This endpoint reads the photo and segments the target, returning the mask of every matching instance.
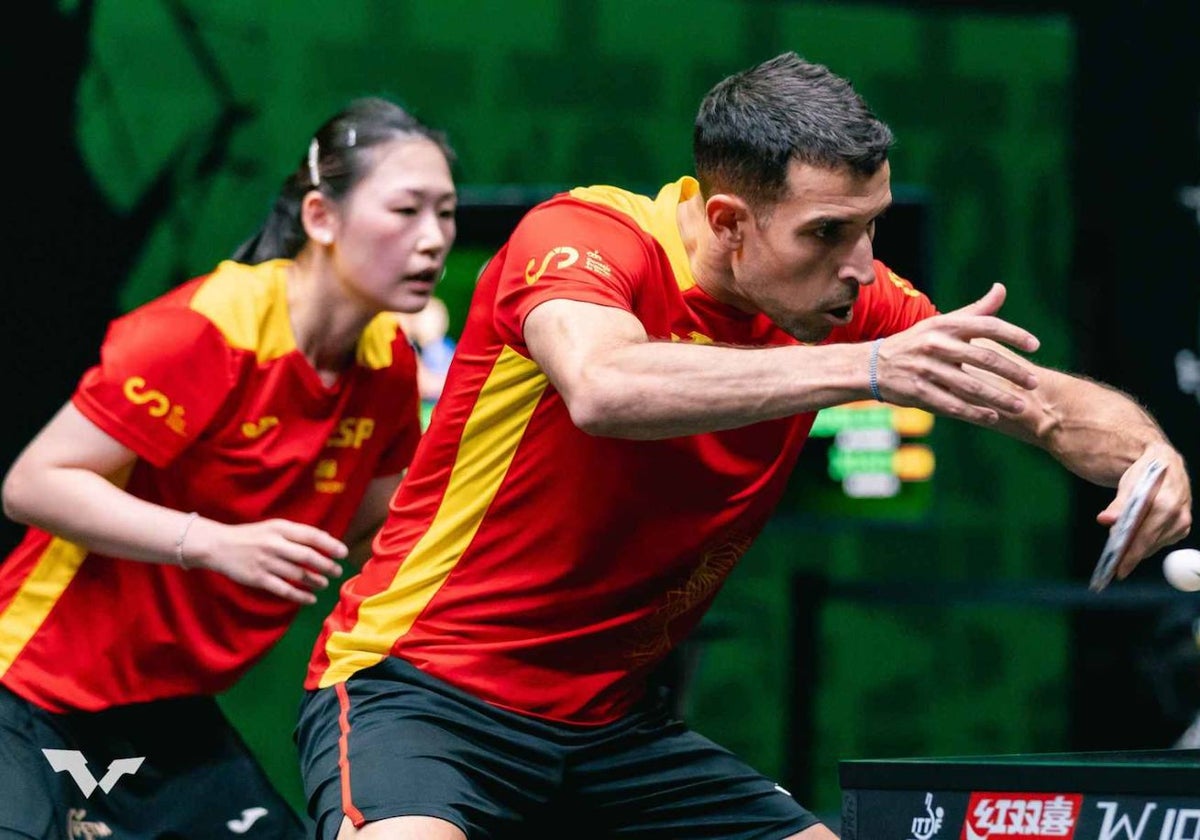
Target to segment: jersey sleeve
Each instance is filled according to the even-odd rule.
[[[72,404],[103,431],[156,467],[166,466],[198,438],[230,394],[238,376],[239,354],[229,346],[218,329],[203,315],[182,307],[152,307],[132,312],[111,322],[100,352],[100,362],[85,372],[72,397]]]
[[[859,304],[855,308],[855,316],[849,325],[834,332],[830,339],[841,342],[860,342],[888,336],[907,329],[920,321],[938,314],[938,310],[926,294],[915,288],[911,282],[901,277],[877,259],[874,264],[876,282],[862,288]]]
[[[604,210],[569,200],[549,204],[531,211],[518,225],[508,242],[496,297],[495,327],[502,340],[514,347],[524,348],[523,321],[536,306],[551,299],[567,299],[616,307],[633,312],[638,278],[649,264],[649,254],[644,236],[627,222]]]

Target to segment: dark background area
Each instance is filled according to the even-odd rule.
[[[1194,486],[1200,461],[1200,394],[1181,391],[1175,361],[1181,350],[1200,348],[1200,210],[1183,206],[1181,191],[1200,182],[1200,6],[1136,3],[1112,10],[1080,4],[1077,13],[1079,64],[1073,181],[1077,222],[1072,298],[1078,302],[1082,329],[1077,331],[1079,365],[1084,371],[1137,395],[1149,406],[1190,463]],[[1135,615],[1123,622],[1101,615],[1080,617],[1075,627],[1075,693],[1072,740],[1083,747],[1126,748],[1169,742],[1179,723],[1164,716],[1159,701],[1138,676],[1138,647],[1149,640],[1144,616]],[[1107,502],[1102,490],[1080,484],[1075,503],[1074,571],[1086,575],[1104,543],[1091,519]],[[1148,560],[1131,579],[1148,580],[1158,575],[1159,564]],[[1122,711],[1114,716],[1097,700],[1102,696]]]

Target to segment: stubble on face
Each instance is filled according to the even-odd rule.
[[[787,193],[765,211],[759,210],[752,221],[737,286],[748,302],[791,336],[806,344],[825,340],[836,327],[849,323],[862,286],[874,282],[873,255],[870,245],[875,219],[891,204],[890,171],[886,162],[876,173],[865,177],[845,168],[824,168],[793,161],[789,169]]]

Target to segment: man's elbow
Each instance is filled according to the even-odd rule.
[[[29,484],[19,466],[16,466],[5,475],[0,491],[5,517],[12,521],[28,525],[30,521],[30,502],[32,494],[29,488]]]
[[[586,377],[566,392],[561,394],[572,422],[579,429],[589,435],[603,437],[638,437],[636,429],[636,396],[626,387],[621,387],[615,382],[610,386],[602,377]]]
[[[607,399],[595,389],[583,389],[564,399],[570,418],[575,426],[587,434],[595,436],[611,436],[619,424],[614,422],[617,418],[616,408],[611,400]]]

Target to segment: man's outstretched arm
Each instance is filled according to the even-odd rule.
[[[1186,464],[1153,417],[1132,397],[1107,384],[1019,360],[1033,371],[1039,384],[1033,390],[1020,392],[1026,408],[1018,414],[1002,415],[994,428],[1044,449],[1075,474],[1099,486],[1118,489],[1111,503],[1097,515],[1097,522],[1110,528],[1127,504],[1131,490],[1151,460],[1157,459],[1166,467],[1118,569],[1117,578],[1125,578],[1142,559],[1186,537],[1190,533],[1192,496]],[[983,371],[967,367],[967,371],[1000,387],[1012,387]],[[1019,358],[1008,349],[987,340],[977,340],[999,354]]]
[[[636,439],[655,439],[715,431],[815,410],[869,396],[870,343],[745,348],[650,340],[636,316],[621,308],[557,298],[534,307],[524,322],[524,338],[532,357],[562,396],[576,425],[591,434]],[[1023,390],[1036,386],[1035,378],[1014,353],[1002,356],[969,343],[983,336],[1030,352],[1037,348],[1036,337],[995,315],[1004,301],[1004,288],[997,285],[981,299],[959,310],[927,319],[888,340],[893,370],[904,369],[891,383],[896,402],[984,424],[995,423],[1002,414],[1023,411]],[[976,365],[1006,386],[985,382],[962,371],[965,362]]]

